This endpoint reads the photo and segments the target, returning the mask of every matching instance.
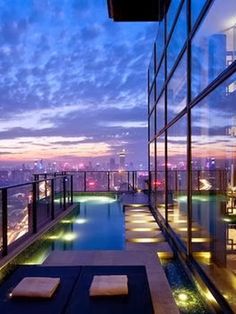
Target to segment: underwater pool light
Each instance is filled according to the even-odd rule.
[[[61,238],[65,241],[69,241],[68,242],[75,240],[77,237],[76,233],[67,233]]]
[[[60,223],[66,224],[73,223],[73,220],[71,219],[64,219],[60,221],[62,222]]]
[[[75,223],[80,224],[84,224],[88,221],[87,220],[82,218],[79,218],[75,220]]]
[[[52,240],[56,240],[60,238],[62,236],[60,235],[53,235],[49,236],[45,239]]]

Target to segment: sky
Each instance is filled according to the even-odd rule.
[[[140,163],[147,164],[147,70],[157,29],[157,23],[114,23],[108,16],[106,0],[0,0],[0,148],[0,164],[30,162],[41,159],[56,161],[65,161],[75,163],[90,159],[101,161],[116,157],[118,152],[125,148],[127,154],[127,161],[133,161],[136,166]]]

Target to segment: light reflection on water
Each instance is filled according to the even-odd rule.
[[[42,239],[37,242],[37,251],[30,254],[25,263],[32,263],[32,262],[41,264],[46,257],[54,250],[124,250],[125,240],[124,215],[119,202],[114,199],[102,197],[100,201],[97,201],[98,197],[85,197],[81,203],[66,217],[50,231],[45,234]],[[30,251],[34,251],[33,245]],[[104,200],[109,199],[107,203]]]

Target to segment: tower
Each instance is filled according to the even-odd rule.
[[[121,153],[120,151],[119,154],[119,170],[124,170],[125,168],[125,158],[126,156],[125,149],[122,149]]]

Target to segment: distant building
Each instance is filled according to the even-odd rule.
[[[125,168],[125,158],[126,156],[125,149],[121,149],[123,150],[119,153],[119,168],[120,170],[124,170]]]

